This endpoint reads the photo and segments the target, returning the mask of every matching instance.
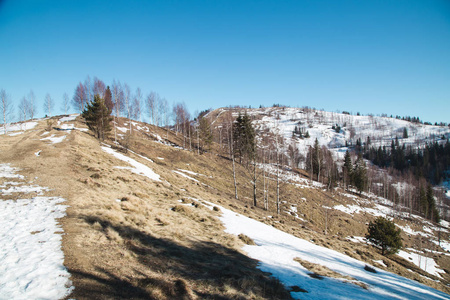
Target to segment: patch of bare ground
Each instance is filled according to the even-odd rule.
[[[368,289],[368,287],[365,283],[361,282],[350,276],[341,274],[332,270],[325,266],[318,264],[313,263],[303,260],[299,258],[294,258],[294,260],[310,271],[309,276],[316,279],[321,280],[327,277],[339,279],[352,284],[357,285],[365,289]]]

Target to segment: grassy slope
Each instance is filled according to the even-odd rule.
[[[214,154],[199,155],[157,143],[152,134],[135,131],[130,140],[130,149],[151,159],[153,164],[131,153],[126,154],[148,166],[161,176],[163,182],[159,183],[126,170],[113,167],[127,165],[101,150],[99,142],[87,132],[75,131],[69,133],[52,129],[51,134],[68,134],[63,143],[52,145],[39,139],[45,130],[45,121],[41,121],[38,127],[19,136],[1,136],[0,159],[23,169],[29,178],[37,177],[40,185],[50,187],[53,193],[68,200],[68,216],[62,220],[65,232],[63,243],[66,258],[65,263],[69,270],[76,288],[71,298],[88,299],[132,298],[137,299],[205,299],[275,298],[286,299],[290,296],[279,284],[256,268],[257,262],[246,257],[240,249],[243,244],[238,238],[224,233],[223,227],[216,217],[221,212],[211,211],[201,206],[190,205],[190,197],[216,202],[290,233],[373,264],[373,260],[383,259],[388,266],[388,270],[416,280],[447,292],[448,288],[444,284],[425,279],[417,274],[426,274],[408,262],[400,259],[385,258],[372,248],[344,240],[347,235],[364,235],[367,217],[362,215],[351,216],[336,211],[330,216],[328,234],[324,236],[324,204],[330,206],[348,202],[340,193],[331,194],[315,188],[297,188],[289,184],[282,185],[282,199],[287,201],[284,206],[295,204],[308,222],[304,223],[286,213],[270,218],[275,207],[271,201],[269,213],[252,206],[249,178],[243,169],[238,168],[240,201],[234,201],[230,162]],[[185,178],[172,171],[179,169],[185,169],[204,175],[194,176],[200,183]],[[150,131],[166,138],[166,131],[148,125]],[[169,141],[183,146],[181,138],[169,133]],[[447,257],[441,257],[442,263],[449,270]],[[274,183],[271,182],[271,196],[273,200]],[[33,154],[42,149],[39,158]],[[75,127],[84,127],[79,120]]]

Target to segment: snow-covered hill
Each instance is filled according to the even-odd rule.
[[[422,146],[427,142],[444,141],[450,137],[450,128],[446,126],[425,125],[388,117],[372,116],[362,116],[318,110],[307,108],[273,107],[268,108],[250,109],[238,109],[222,108],[209,113],[213,118],[220,117],[226,110],[231,110],[235,117],[240,113],[246,113],[252,117],[255,128],[259,131],[269,130],[273,133],[283,136],[287,145],[294,143],[301,152],[306,153],[308,147],[314,144],[315,139],[318,139],[320,145],[324,145],[342,157],[346,149],[346,142],[354,145],[359,138],[363,143],[370,136],[372,146],[390,146],[392,140],[397,137],[400,144]],[[303,136],[308,132],[310,138],[302,138],[292,135],[296,127],[302,132]],[[409,138],[402,138],[405,127]],[[336,130],[338,126],[340,130]]]

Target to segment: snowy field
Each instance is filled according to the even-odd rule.
[[[7,194],[2,189],[0,204],[0,299],[60,299],[70,294],[73,288],[69,279],[70,275],[64,266],[64,255],[61,249],[61,235],[63,231],[57,220],[65,216],[66,206],[59,204],[66,200],[56,197],[45,197],[41,196],[16,200],[5,200],[6,196],[14,192],[26,193],[46,191],[48,189],[35,186],[25,186],[24,177],[16,172],[20,171],[7,164],[0,164],[0,178],[5,178],[12,181],[6,182],[2,185],[16,188],[16,190],[7,189]]]
[[[226,228],[226,232],[236,235],[244,234],[252,238],[256,245],[246,245],[244,249],[250,257],[258,260],[260,269],[265,272],[269,272],[278,279],[288,288],[296,286],[308,292],[290,292],[295,299],[418,299],[449,299],[449,295],[409,279],[375,268],[378,273],[372,273],[365,270],[365,263],[349,257],[333,250],[315,245],[310,242],[285,233],[265,224],[241,215],[219,206],[223,213],[221,219]],[[350,280],[325,277],[321,280],[309,276],[310,272],[293,259],[298,258],[306,261],[324,266],[343,275],[347,275],[368,286],[368,290],[354,284]],[[209,203],[210,207],[219,205]]]
[[[255,109],[246,112],[251,116],[257,117],[253,123],[257,130],[263,130],[268,129],[273,133],[281,135],[286,140],[285,147],[294,142],[301,153],[306,153],[309,146],[313,145],[316,138],[318,139],[320,145],[324,145],[334,152],[337,157],[343,159],[346,150],[345,141],[351,139],[354,145],[359,137],[364,143],[369,135],[371,139],[371,145],[376,147],[385,145],[390,146],[392,140],[398,137],[400,144],[412,145],[419,144],[424,146],[426,142],[443,141],[450,137],[450,128],[446,126],[440,126],[417,124],[406,121],[388,117],[351,115],[340,113],[315,110],[306,110],[302,108],[275,108],[271,107],[267,108]],[[293,137],[294,127],[301,128],[304,134],[308,131],[310,138],[299,139]],[[403,131],[406,127],[408,134],[408,138],[403,138]],[[337,125],[341,128],[338,133],[332,127]],[[238,113],[232,113],[236,118]],[[219,115],[226,110],[222,110]]]

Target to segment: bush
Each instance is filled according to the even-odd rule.
[[[374,222],[370,221],[368,228],[368,234],[366,234],[366,238],[376,246],[381,247],[382,251],[382,255],[387,254],[392,254],[397,253],[402,246],[402,240],[400,234],[401,230],[395,226],[394,222],[390,221],[383,217],[378,217]]]

